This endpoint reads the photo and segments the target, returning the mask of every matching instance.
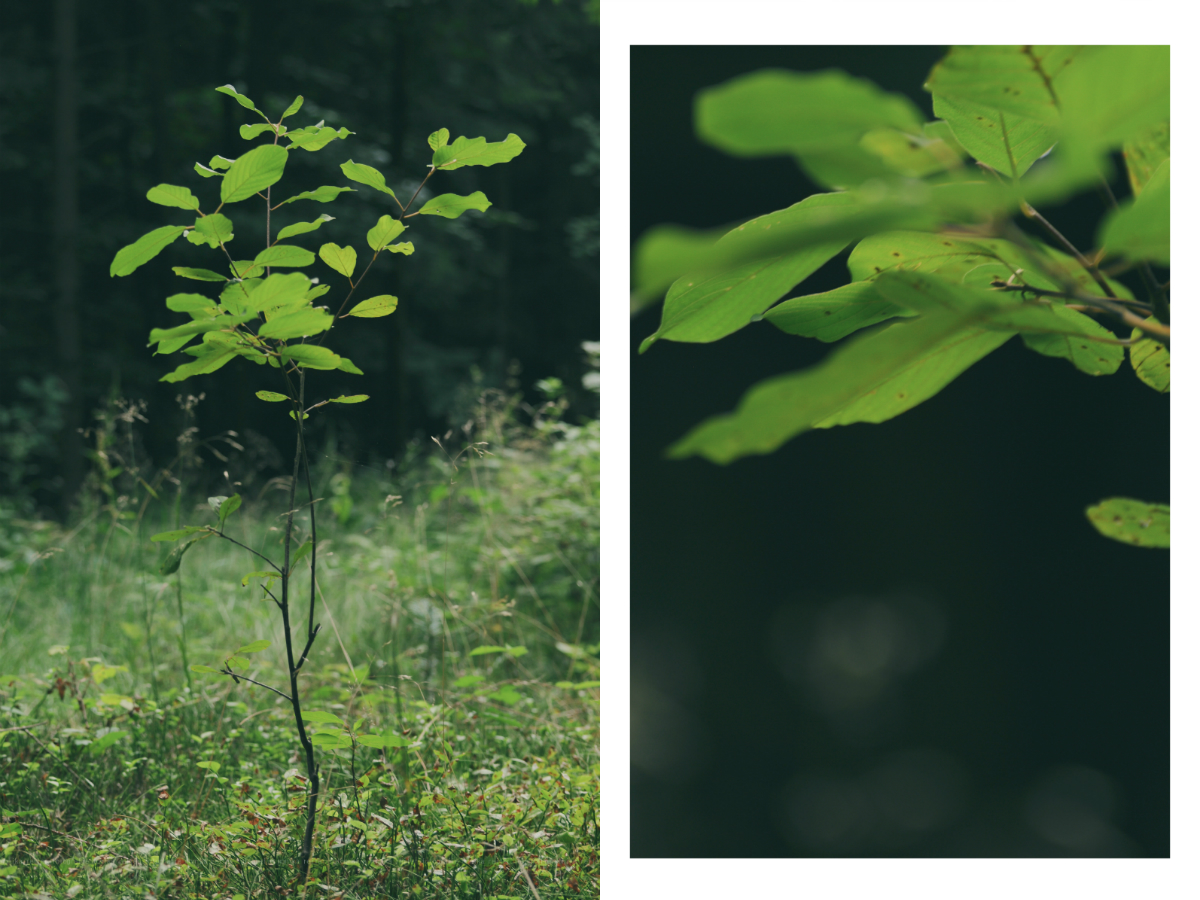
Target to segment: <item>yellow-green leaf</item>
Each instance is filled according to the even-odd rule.
[[[352,278],[356,263],[357,255],[353,247],[340,247],[334,243],[326,243],[320,248],[319,255],[324,262],[336,271],[348,278]]]

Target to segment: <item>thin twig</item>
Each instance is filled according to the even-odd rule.
[[[1104,292],[1107,297],[1115,299],[1115,293],[1097,266],[1091,262],[1063,235],[1043,216],[1027,202],[1022,201],[1021,206],[1023,212],[1028,218],[1032,218],[1057,240],[1062,247],[1076,259],[1079,263],[1093,278]]]
[[[282,697],[289,702],[292,702],[292,698],[286,694],[270,686],[257,681],[246,676],[234,673],[227,665],[223,672],[233,678],[236,683],[243,680],[264,688]]]

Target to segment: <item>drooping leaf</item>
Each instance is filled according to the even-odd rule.
[[[235,494],[225,499],[219,506],[218,513],[221,527],[223,528],[227,518],[239,509],[242,503],[242,499],[239,494]]]
[[[229,243],[234,237],[232,221],[221,213],[213,213],[197,219],[193,230],[189,235],[189,240],[196,244],[207,243],[210,248],[216,248],[223,243]]]
[[[265,311],[301,303],[311,284],[306,275],[300,272],[283,274],[272,274],[254,287],[246,301],[250,309],[257,311]]]
[[[343,721],[334,714],[320,710],[302,710],[301,714],[301,718],[306,721],[315,724],[331,724],[344,725]]]
[[[317,230],[322,225],[326,222],[333,221],[335,218],[326,214],[322,214],[321,216],[311,222],[299,222],[284,228],[277,234],[277,240],[282,240],[295,235],[302,234]]]
[[[1108,214],[1100,226],[1098,240],[1108,252],[1119,254],[1131,260],[1146,260],[1166,266],[1170,266],[1170,158],[1162,162],[1136,199],[1125,202]]]
[[[352,363],[350,359],[346,357],[342,357],[336,367],[339,370],[354,374],[361,375],[363,374],[362,370]]]
[[[207,527],[188,526],[180,529],[164,532],[154,535],[149,539],[153,542],[174,541],[194,533],[208,531]]]
[[[258,334],[260,338],[268,338],[278,340],[286,340],[314,335],[329,329],[334,321],[333,315],[325,310],[310,307],[271,318],[259,328]]]
[[[261,134],[265,131],[270,131],[274,134],[277,133],[275,126],[268,123],[260,123],[252,125],[244,124],[239,127],[239,135],[246,140],[252,140]]]
[[[899,308],[878,293],[872,281],[856,281],[827,292],[789,299],[769,309],[762,317],[784,332],[828,342],[837,341],[856,331],[897,316],[909,316],[909,312]]]
[[[234,653],[243,654],[256,653],[266,649],[271,645],[270,641],[264,639],[252,642],[237,649]]]
[[[194,163],[194,169],[201,177],[209,178],[222,174],[209,168],[198,162]]]
[[[232,97],[242,106],[257,113],[265,119],[265,115],[261,113],[250,99],[236,90],[231,83],[223,86],[216,88],[217,91]]]
[[[216,304],[212,299],[202,295],[193,293],[180,293],[168,297],[165,302],[168,309],[178,312],[189,312],[197,310],[216,310]]]
[[[526,145],[516,134],[509,134],[503,142],[488,143],[483,137],[469,139],[460,135],[453,143],[435,148],[433,159],[434,166],[442,170],[447,171],[466,166],[489,166],[510,161],[522,152]]]
[[[342,358],[327,348],[303,344],[287,346],[280,351],[283,359],[291,361],[300,366],[320,370],[329,370],[338,368]]]
[[[446,146],[449,141],[449,131],[445,127],[431,134],[430,134],[427,140],[429,145],[432,150],[436,151],[440,148]]]
[[[1166,121],[1152,127],[1138,138],[1126,141],[1123,152],[1132,192],[1136,196],[1140,195],[1143,188],[1157,169],[1170,155],[1170,122]]]
[[[169,341],[177,338],[199,334],[210,331],[215,331],[234,326],[237,321],[236,317],[222,315],[216,317],[193,321],[182,325],[167,329],[152,328],[147,346],[164,341]]]
[[[268,402],[279,402],[288,400],[287,396],[283,394],[264,390],[260,390],[255,393],[258,398]]]
[[[1086,513],[1093,526],[1103,535],[1117,541],[1141,547],[1166,548],[1170,546],[1170,512],[1168,504],[1152,504],[1129,498],[1115,497],[1106,499],[1087,509]]]
[[[1170,391],[1170,353],[1164,345],[1154,340],[1142,340],[1130,346],[1128,350],[1130,361],[1138,377],[1145,383],[1162,394]],[[1130,336],[1135,339],[1142,337],[1143,333],[1140,329],[1134,329]],[[1147,321],[1159,324],[1154,317],[1149,317]]]
[[[330,202],[336,199],[341,192],[353,192],[357,189],[346,187],[322,186],[311,191],[306,191],[285,200],[278,205],[288,204],[297,200],[308,199],[324,203]]]
[[[786,255],[765,258],[712,275],[685,276],[672,284],[664,301],[661,324],[656,332],[644,340],[639,352],[645,352],[656,340],[665,339],[687,342],[707,342],[717,340],[743,327],[844,248],[848,240],[815,244]],[[823,208],[853,203],[853,194],[816,194],[786,209],[761,216],[732,229],[718,241],[713,252],[778,228],[801,226],[807,221],[821,216]]]
[[[226,277],[207,269],[199,268],[181,267],[172,267],[172,271],[178,276],[195,280],[214,282],[223,282],[228,280]]]
[[[110,266],[110,276],[126,276],[157,255],[167,246],[178,238],[189,226],[163,226],[144,235],[132,244],[126,246],[117,252]]]
[[[292,559],[291,564],[292,570],[295,570],[299,565],[308,555],[311,551],[313,543],[309,540],[303,543],[297,550]]]
[[[168,554],[159,568],[161,575],[170,575],[175,573],[179,569],[183,556],[193,545],[202,540],[206,539],[210,535],[205,535],[194,537],[187,541],[176,545]]]
[[[933,68],[924,88],[936,96],[957,100],[1053,126],[1059,121],[1059,110],[1055,101],[1056,79],[1074,64],[1077,48],[1069,46],[956,46]]]
[[[305,295],[304,300],[310,302],[317,299],[322,296],[330,290],[329,284],[316,284],[309,288]]]
[[[358,394],[356,395],[342,395],[336,398],[332,398],[327,402],[334,403],[352,404],[364,402],[369,399],[369,395],[363,394]]]
[[[345,315],[359,317],[381,317],[389,314],[397,308],[398,298],[392,295],[381,295],[362,301],[355,306]]]
[[[314,254],[309,250],[296,246],[276,244],[261,251],[254,260],[255,265],[265,267],[300,267],[310,265],[315,259]]]
[[[221,198],[223,203],[231,203],[241,201],[278,182],[282,176],[287,160],[287,151],[283,147],[272,144],[266,144],[254,148],[237,159],[226,174],[221,186]]]
[[[969,151],[974,158],[1010,177],[1021,177],[1055,142],[1058,136],[1055,127],[1011,112],[1005,113],[968,101],[935,94],[933,100],[934,113],[947,122],[960,144]]]
[[[165,206],[194,210],[199,210],[199,201],[188,188],[167,184],[160,184],[147,191],[147,199],[154,203]]]
[[[340,247],[334,243],[326,243],[320,248],[319,255],[324,262],[336,271],[348,278],[352,278],[356,263],[356,252],[352,246]]]
[[[193,362],[181,365],[171,373],[158,380],[168,382],[178,382],[194,375],[210,373],[222,367],[233,358],[238,355],[235,349],[229,348],[217,348],[199,357]]]
[[[406,226],[400,221],[395,219],[389,215],[382,215],[376,225],[369,230],[367,234],[368,245],[374,250],[379,251],[398,237],[406,230]]]
[[[486,211],[492,204],[481,191],[476,191],[466,197],[455,194],[444,194],[435,197],[426,202],[418,212],[419,214],[435,215],[451,219],[459,217],[464,212],[468,210]]]
[[[353,181],[364,184],[392,196],[395,200],[395,194],[387,185],[382,173],[368,165],[356,163],[351,159],[341,164],[341,168],[346,177]]]

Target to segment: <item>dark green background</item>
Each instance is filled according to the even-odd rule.
[[[830,348],[757,323],[711,346],[662,342],[640,357],[635,348],[658,325],[658,306],[634,318],[632,326],[632,598],[634,742],[632,844],[634,856],[766,857],[791,855],[918,856],[1169,855],[1169,553],[1132,548],[1100,538],[1084,517],[1084,507],[1110,495],[1167,501],[1169,402],[1136,379],[1127,363],[1112,377],[1086,377],[1064,360],[1035,355],[1014,338],[923,405],[881,425],[861,424],[806,433],[774,454],[719,467],[702,460],[665,461],[663,449],[708,415],[731,410],[745,390],[764,377],[810,366]],[[815,191],[789,159],[739,160],[699,144],[692,134],[691,105],[695,90],[765,66],[814,71],[835,66],[907,95],[932,119],[931,99],[920,87],[945,47],[633,47],[631,82],[632,236],[661,221],[708,228],[782,208]],[[891,660],[874,701],[856,703],[844,693],[867,683],[812,656],[813,639],[841,634],[851,662]],[[1090,249],[1102,201],[1090,194],[1044,213],[1078,245]],[[821,292],[848,281],[843,253],[796,293]],[[809,674],[791,682],[782,674],[772,636],[786,626],[799,640],[783,658]],[[940,631],[940,642],[904,671],[904,653]],[[797,808],[807,810],[808,831],[795,828]]]

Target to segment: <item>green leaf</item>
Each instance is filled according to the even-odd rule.
[[[214,496],[207,498],[208,505],[210,506],[215,513],[219,513],[222,504],[230,498],[224,495],[220,495],[218,496]]]
[[[420,214],[435,215],[452,219],[457,218],[464,212],[471,209],[482,211],[486,211],[492,204],[481,191],[476,191],[465,197],[455,194],[444,194],[435,197],[426,202],[418,212]]]
[[[1064,132],[1097,152],[1121,146],[1124,141],[1139,138],[1146,130],[1170,119],[1170,46],[1164,45],[1109,45],[1083,47],[1054,84],[1062,111]]]
[[[231,327],[238,321],[234,316],[221,315],[216,317],[193,321],[182,325],[167,329],[154,328],[150,333],[148,346],[164,341],[169,341],[176,338],[199,334]]]
[[[242,106],[253,111],[266,118],[257,108],[250,99],[237,91],[230,83],[229,84],[216,88],[217,91],[232,97]]]
[[[229,243],[234,237],[232,221],[221,213],[213,213],[197,219],[192,233],[188,236],[190,241],[196,244],[207,243],[210,248],[216,248],[223,243]]]
[[[297,200],[308,199],[314,200],[318,202],[325,203],[335,200],[341,192],[353,192],[357,189],[346,187],[323,186],[311,191],[306,191],[285,200],[279,205],[283,205]]]
[[[225,499],[219,506],[218,513],[220,524],[223,529],[225,523],[229,516],[233,514],[239,508],[242,503],[242,499],[239,494],[235,494]]]
[[[273,134],[277,133],[275,126],[268,123],[260,123],[252,125],[243,124],[239,127],[239,135],[246,140],[252,140],[265,131],[269,131]]]
[[[284,274],[272,274],[254,287],[246,301],[250,309],[262,312],[302,303],[311,283],[305,273],[295,272]]]
[[[200,175],[205,178],[209,178],[222,174],[205,166],[198,162],[194,163],[194,170]]]
[[[1137,546],[1167,548],[1170,544],[1170,514],[1168,505],[1150,504],[1130,498],[1115,497],[1106,499],[1087,509],[1086,513],[1093,526],[1103,535],[1117,541]]]
[[[633,250],[632,269],[634,296],[631,303],[632,311],[636,312],[647,305],[673,282],[703,261],[717,240],[726,233],[727,229],[700,230],[674,225],[659,225],[647,230],[637,241]]]
[[[225,660],[226,667],[232,669],[236,669],[240,671],[244,671],[248,669],[250,665],[250,661],[246,658],[234,655]]]
[[[1011,177],[1020,177],[1056,142],[1057,136],[1055,127],[1011,112],[1007,114],[969,101],[942,96],[935,94],[933,100],[934,113],[947,122],[957,140],[974,158]]]
[[[282,146],[267,144],[256,147],[237,159],[226,175],[221,186],[221,198],[223,203],[231,203],[241,201],[278,182],[282,176],[287,160],[287,151]]]
[[[311,552],[312,546],[311,539],[303,543],[297,550],[291,562],[291,570],[295,570],[304,558]]]
[[[248,573],[242,578],[241,583],[243,587],[247,586],[250,580],[254,578],[264,578],[275,579],[279,577],[278,573],[271,571],[257,571]],[[247,651],[243,647],[239,652],[255,652],[253,651]]]
[[[1074,66],[1077,48],[1068,46],[956,46],[933,68],[924,88],[934,95],[956,100],[1053,126],[1059,121],[1059,112],[1055,100],[1058,76]]]
[[[400,253],[407,256],[412,255],[414,251],[414,245],[410,242],[402,242],[397,244],[388,246],[383,248],[394,254],[396,253]]]
[[[221,767],[219,763],[212,761],[202,761],[196,763],[197,767],[205,769],[214,772],[219,771]]]
[[[393,295],[380,295],[360,302],[345,315],[359,317],[381,317],[389,314],[397,308],[398,298]]]
[[[286,395],[279,393],[264,390],[256,391],[256,396],[264,401],[273,402],[277,402],[284,401],[288,399]]]
[[[343,721],[339,718],[331,713],[320,710],[303,710],[301,713],[301,718],[306,721],[315,724],[336,724],[344,727]]]
[[[940,138],[930,138],[892,128],[877,128],[865,133],[858,143],[861,148],[881,160],[889,170],[910,177],[925,177],[961,165],[961,160],[956,150]]]
[[[287,149],[290,150],[298,147],[307,151],[314,152],[323,148],[333,140],[339,137],[339,132],[331,127],[326,126],[314,132],[309,133],[299,132],[290,132],[287,136],[292,142]]]
[[[285,347],[280,351],[283,359],[293,361],[299,366],[321,370],[330,370],[338,368],[342,358],[327,348],[308,345],[295,345]]]
[[[872,129],[888,127],[915,134],[920,133],[923,118],[913,102],[903,95],[884,92],[870,81],[850,76],[839,70],[803,73],[769,69],[734,78],[720,85],[699,91],[695,104],[695,123],[697,138],[729,154],[748,157],[835,152],[857,144],[862,136]]]
[[[209,373],[215,371],[223,366],[238,354],[233,348],[217,348],[202,355],[193,362],[181,365],[175,370],[158,380],[168,382],[178,382],[194,375]]]
[[[351,746],[352,742],[351,736],[347,734],[337,734],[325,732],[317,732],[312,735],[312,741],[314,745],[326,749],[337,749]]]
[[[270,641],[264,639],[252,642],[237,649],[235,653],[239,654],[248,653],[256,653],[266,649],[271,645]]]
[[[296,414],[294,410],[293,411],[289,411],[288,415],[294,420],[296,420]],[[308,419],[310,416],[310,414],[306,412],[303,416],[303,419]]]
[[[432,150],[436,151],[442,147],[446,146],[449,141],[449,131],[445,127],[431,134],[430,134],[427,140],[429,145]]]
[[[336,367],[339,370],[353,374],[362,375],[363,371],[356,366],[347,357],[342,357]]]
[[[722,465],[747,454],[771,452],[790,438],[806,430],[857,421],[878,422],[887,420],[933,396],[965,369],[1001,345],[1012,334],[987,330],[979,325],[995,307],[989,301],[970,309],[933,311],[914,320],[862,335],[833,351],[816,367],[762,381],[743,397],[735,413],[709,418],[669,449],[669,455],[676,458],[699,454]],[[882,296],[898,306],[911,309],[913,288],[896,273],[888,273],[876,282]],[[957,286],[944,282],[933,289],[948,292]],[[971,292],[987,301],[987,292]],[[906,279],[916,278],[912,273],[904,273]]]
[[[1166,266],[1170,266],[1170,159],[1166,158],[1160,165],[1136,199],[1124,202],[1115,210],[1108,213],[1099,230],[1098,240],[1108,252],[1121,255],[1129,260],[1146,260]]]
[[[372,250],[379,251],[402,234],[406,227],[401,221],[394,219],[389,215],[382,215],[376,225],[369,230],[367,234],[368,243]]]
[[[1138,138],[1126,141],[1123,151],[1132,192],[1136,196],[1140,195],[1143,188],[1157,169],[1170,155],[1170,122],[1165,121],[1149,129]]]
[[[205,665],[194,664],[189,667],[191,671],[203,674],[223,674],[220,669]]]
[[[165,302],[168,309],[178,312],[189,312],[199,310],[217,310],[216,303],[211,299],[203,295],[192,293],[180,293],[168,297]]]
[[[395,199],[395,194],[387,185],[382,173],[368,165],[356,163],[351,159],[341,164],[341,169],[347,178],[358,183],[362,183],[379,191],[386,193]]]
[[[332,216],[323,213],[321,216],[309,223],[301,222],[286,227],[279,232],[277,236],[277,240],[282,240],[289,237],[314,231],[326,222],[335,220]]]
[[[1139,379],[1160,393],[1170,392],[1170,356],[1166,346],[1156,341],[1148,339],[1139,341],[1128,348],[1130,361]],[[1144,333],[1139,329],[1134,329],[1130,336],[1135,339],[1142,337]],[[1146,320],[1158,324],[1155,318],[1151,317]]]
[[[276,244],[261,251],[254,260],[255,265],[266,267],[297,267],[310,265],[315,261],[315,255],[309,250],[296,246]]]
[[[199,268],[179,267],[172,267],[172,271],[178,276],[195,280],[214,282],[223,282],[228,280],[226,277],[207,269]]]
[[[302,95],[298,95],[290,105],[286,109],[280,118],[280,121],[294,114],[300,110],[304,102],[304,98]]]
[[[336,398],[332,398],[327,402],[334,403],[344,403],[351,404],[364,402],[369,399],[369,395],[363,394],[359,394],[355,395],[342,395]]]
[[[671,285],[664,302],[661,323],[658,330],[643,341],[639,352],[644,352],[659,339],[687,342],[710,342],[730,334],[746,325],[843,249],[849,241],[840,240],[810,245],[790,254],[756,260],[713,275],[685,276]],[[714,252],[779,227],[799,226],[822,215],[822,208],[852,203],[854,198],[850,193],[814,195],[786,209],[761,216],[730,231],[717,242]]]
[[[98,755],[127,735],[122,729],[109,732],[98,739],[88,746],[89,753],[92,755]]]
[[[334,322],[334,316],[327,311],[310,307],[272,318],[259,328],[258,334],[260,338],[283,340],[309,336],[328,330]]]
[[[1115,335],[1087,315],[1059,304],[1042,306],[1042,309],[1063,320],[1061,326],[1063,333],[1022,333],[1022,340],[1028,348],[1047,356],[1066,358],[1081,371],[1090,375],[1107,375],[1116,372],[1124,356],[1123,347],[1114,344],[1097,342],[1095,337],[1111,341],[1115,340]]]
[[[117,252],[110,266],[110,276],[126,276],[157,255],[167,246],[184,233],[188,226],[163,226],[144,235],[132,244],[126,246]]]
[[[522,152],[526,145],[517,135],[510,133],[503,142],[489,143],[482,137],[471,139],[461,136],[451,144],[434,148],[433,164],[436,168],[447,171],[466,166],[489,166],[510,161]],[[431,135],[430,144],[434,143]]]
[[[510,706],[517,704],[523,699],[522,695],[518,692],[510,685],[502,685],[500,689],[487,695],[491,699],[496,700]]]
[[[224,157],[218,154],[213,156],[210,160],[209,165],[213,170],[227,170],[232,166],[235,161]]]
[[[170,575],[175,573],[179,569],[183,556],[194,544],[207,538],[211,533],[195,537],[183,543],[177,544],[168,554],[160,566],[159,570],[162,575]]]
[[[180,529],[159,533],[151,537],[152,542],[174,541],[191,534],[199,532],[207,532],[209,529],[205,527],[189,526]]]
[[[367,734],[357,735],[355,739],[364,746],[375,749],[396,748],[407,746],[411,743],[409,739],[397,734]]]
[[[188,188],[167,184],[160,184],[147,191],[147,199],[154,203],[165,206],[194,210],[199,210],[199,201]]]
[[[244,281],[248,281],[258,278],[264,274],[264,267],[257,265],[251,260],[239,260],[231,262],[230,270],[234,278],[240,279]]]
[[[348,278],[352,277],[356,264],[356,252],[353,247],[340,247],[334,243],[326,243],[320,248],[319,255],[324,262],[336,271]]]
[[[872,281],[856,281],[827,292],[789,299],[769,309],[762,317],[784,332],[828,342],[837,341],[858,330],[894,317],[911,315],[908,311],[899,308],[881,296]]]

